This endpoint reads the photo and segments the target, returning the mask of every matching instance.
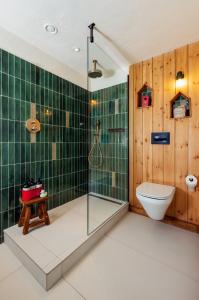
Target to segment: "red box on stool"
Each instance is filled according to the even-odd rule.
[[[149,106],[150,102],[150,99],[148,95],[142,95],[142,107],[146,107]]]
[[[40,193],[43,188],[44,187],[33,187],[35,188],[31,188],[26,190],[22,189],[21,193],[22,197],[23,202],[24,201],[28,201],[32,199],[40,196]]]

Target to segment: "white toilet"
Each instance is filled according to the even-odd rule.
[[[169,206],[173,199],[175,192],[175,187],[166,185],[144,182],[136,188],[136,195],[149,217],[155,220],[162,220]]]

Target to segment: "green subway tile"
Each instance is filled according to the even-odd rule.
[[[0,72],[2,72],[2,50],[0,48]],[[1,223],[0,222],[0,224],[1,224]]]
[[[31,99],[31,86],[29,82],[26,82],[25,87],[25,99],[26,101],[30,101]]]
[[[21,100],[26,100],[26,85],[24,80],[22,80],[21,83]]]
[[[36,145],[37,144],[33,143],[31,145],[31,161],[35,161],[36,157]]]
[[[2,166],[2,176],[3,174],[2,179],[2,188],[4,188],[8,187],[8,166]]]
[[[15,120],[20,121],[20,120],[21,112],[20,114],[21,108],[20,110],[21,105],[21,101],[17,100],[15,100],[14,104],[15,102]]]
[[[28,62],[26,62],[25,69],[25,80],[29,82],[30,82],[31,76],[31,64]]]
[[[6,51],[2,50],[2,72],[7,73],[8,73],[9,65],[8,53]]]
[[[9,117],[9,102],[8,97],[2,97],[2,113],[1,111],[2,115],[3,120],[4,119],[8,119]]]
[[[22,58],[21,60],[21,79],[25,80],[26,78],[26,63]]]
[[[21,59],[17,57],[15,57],[15,77],[16,77],[20,78],[21,76]]]
[[[2,142],[8,142],[9,138],[9,133],[8,120],[2,120],[2,134],[1,132],[2,136]]]
[[[8,192],[9,192],[8,188],[4,188],[6,189],[2,189],[1,194],[2,203],[1,204],[1,210],[4,211],[8,210],[8,206],[9,200],[8,202],[9,196]]]
[[[14,142],[15,140],[15,122],[11,120],[8,121],[9,131],[9,142]]]
[[[0,73],[0,99],[1,101],[2,93],[2,73]],[[0,118],[1,116],[1,104],[0,106]]]
[[[8,165],[8,161],[9,155],[8,157],[9,153],[8,151],[9,147],[9,144],[7,143],[2,143],[2,150],[1,148],[2,154],[2,165]]]
[[[14,165],[9,165],[8,171],[9,173],[8,186],[14,186],[14,171],[15,173],[14,169]]]
[[[11,54],[9,54],[9,74],[14,76],[15,74],[15,56]]]
[[[25,122],[20,122],[20,141],[21,143],[26,142],[26,132],[27,130],[25,126]]]
[[[15,144],[15,163],[20,163],[21,161],[20,162],[21,156],[20,154],[21,150],[21,144],[17,142]]]
[[[2,74],[2,95],[7,96],[8,96],[8,75],[6,74]]]
[[[25,120],[29,119],[30,117],[30,103],[29,102],[25,102]]]
[[[41,88],[40,99],[41,106],[42,105],[44,105],[45,99],[45,95],[44,88]]]
[[[40,81],[40,68],[37,66],[36,65],[35,76],[36,84],[39,85]]]
[[[51,91],[53,87],[52,74],[53,73],[49,73],[49,88]]]
[[[43,88],[45,85],[45,72],[42,68],[40,71],[40,84]]]
[[[45,83],[44,84],[46,88],[49,88],[49,73],[47,72],[45,72]]]
[[[9,93],[8,91],[9,97],[14,97],[15,95],[15,86],[14,77],[13,76],[9,76]]]
[[[21,169],[20,164],[15,164],[15,185],[19,185],[21,182],[20,177],[21,179]]]
[[[8,229],[8,211],[6,211],[2,213],[2,230],[6,229],[7,227]]]
[[[21,91],[21,83],[20,79],[16,78],[15,78],[14,82],[15,84],[15,88],[14,86],[15,90],[15,97],[16,99],[20,99]]]
[[[15,162],[15,144],[10,142],[9,145],[9,153],[8,151],[9,155],[9,164],[14,164]]]
[[[21,121],[25,121],[26,119],[26,115],[25,110],[26,106],[24,101],[21,101],[20,105],[21,103],[20,108],[20,119]]]
[[[31,64],[31,81],[32,83],[36,83],[36,69],[35,65]]]
[[[35,102],[38,104],[42,103],[41,102],[41,87],[40,86],[36,86],[36,91]]]
[[[25,151],[25,143],[21,142],[21,158],[20,162],[23,163],[27,160],[24,158],[26,158]]]
[[[36,101],[36,88],[35,84],[31,84],[31,102],[35,103]]]

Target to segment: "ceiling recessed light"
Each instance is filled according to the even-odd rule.
[[[58,32],[58,28],[54,25],[50,24],[46,24],[44,27],[46,31],[52,34],[56,34]]]
[[[80,52],[80,48],[76,47],[73,47],[73,50],[76,52]]]

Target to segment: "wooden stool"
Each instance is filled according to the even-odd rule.
[[[50,222],[46,207],[46,203],[45,203],[48,199],[48,197],[41,198],[39,197],[28,201],[23,201],[21,198],[19,199],[21,204],[22,204],[22,209],[20,217],[18,224],[19,227],[24,226],[23,229],[23,233],[24,235],[28,233],[30,227],[35,227],[42,224],[48,225],[51,223]],[[38,204],[38,213],[39,219],[38,219],[31,222],[29,221],[35,217],[36,216],[31,216],[31,206],[34,204]]]

